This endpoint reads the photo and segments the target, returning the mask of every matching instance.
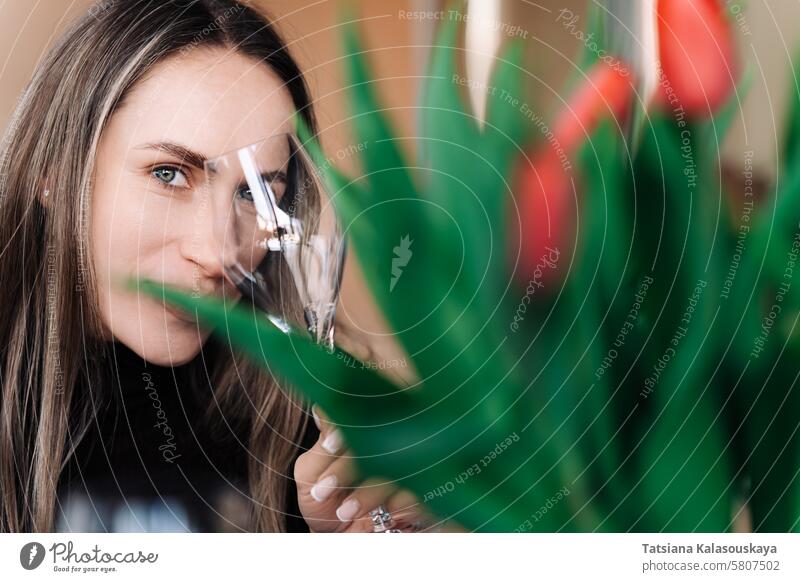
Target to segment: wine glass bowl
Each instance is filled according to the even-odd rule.
[[[290,324],[303,321],[314,340],[332,349],[335,313],[341,282],[346,250],[345,241],[331,198],[309,156],[293,133],[277,135],[206,161],[205,166],[206,180],[213,199],[224,205],[224,218],[217,230],[226,275],[242,294],[282,329],[287,330]]]

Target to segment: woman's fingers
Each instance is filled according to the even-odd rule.
[[[336,510],[345,498],[350,494],[355,476],[351,454],[347,451],[328,466],[315,483],[309,488],[298,488],[298,501],[305,520],[313,531],[340,531],[343,525],[336,515]]]
[[[347,450],[339,431],[315,405],[312,409],[312,414],[320,429],[320,437],[311,449],[299,456],[295,464],[294,475],[297,488],[299,506],[304,518],[313,531],[340,531],[344,523],[338,519],[335,512],[354,484],[356,473],[351,451]]]
[[[344,444],[341,432],[328,418],[315,403],[311,409],[314,420],[320,430],[320,436],[318,440],[321,448],[326,452],[332,455],[340,453]]]
[[[397,491],[392,497],[387,500],[386,507],[391,514],[395,522],[398,527],[406,527],[424,521],[433,521],[434,519],[427,511],[427,509],[419,502],[414,494],[407,490],[403,489]]]
[[[320,435],[317,441],[309,450],[298,457],[294,469],[294,478],[298,488],[307,492],[316,484],[320,477],[341,454],[344,448],[340,430],[330,423],[320,411],[312,407],[312,413],[320,431]]]
[[[318,441],[322,449],[326,452],[332,455],[340,454],[344,444],[341,432],[328,418],[315,403],[311,409],[314,420],[320,430],[320,436]]]
[[[368,512],[382,504],[393,495],[396,489],[392,484],[382,479],[367,479],[347,495],[342,498],[335,511],[336,517],[343,523],[355,522],[358,518],[369,517]],[[365,531],[371,531],[371,526]]]
[[[395,484],[384,479],[371,478],[360,483],[352,453],[342,440],[340,432],[315,405],[311,411],[320,430],[320,437],[313,447],[297,459],[294,470],[299,505],[304,518],[313,532],[373,532],[373,525],[369,512],[382,505],[391,513],[396,528],[406,531],[415,530],[424,531],[439,523],[409,490],[398,490]]]
[[[396,528],[402,531],[424,532],[445,531],[446,520],[439,519],[429,511],[427,507],[419,501],[415,495],[408,490],[400,489],[386,503],[386,507],[392,516]]]
[[[356,475],[353,458],[349,449],[330,464],[324,470],[318,477],[316,482],[310,488],[308,493],[313,500],[317,502],[327,502],[334,499],[340,499],[347,493],[347,489],[353,486]]]
[[[382,506],[389,512],[392,518],[391,528],[407,532],[439,530],[443,522],[431,514],[409,490],[398,489],[392,484],[384,480],[368,479],[343,500],[342,504],[337,510],[337,517],[348,523],[344,531],[351,532],[374,532],[370,511]],[[352,517],[352,512],[356,512],[356,517]]]

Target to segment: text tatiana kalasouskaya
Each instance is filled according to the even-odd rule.
[[[699,543],[695,545],[661,544],[652,544],[642,543],[644,554],[659,553],[687,553],[710,554],[756,554],[765,556],[778,553],[776,545],[756,545],[752,543],[744,544],[730,544],[722,545],[713,543],[709,544]]]

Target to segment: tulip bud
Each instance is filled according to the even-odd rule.
[[[548,145],[544,145],[531,159],[523,158],[516,170],[515,181],[520,224],[518,233],[515,215],[511,222],[512,241],[511,258],[521,255],[515,275],[520,284],[527,284],[536,273],[540,282],[545,284],[557,279],[558,265],[550,265],[545,269],[536,267],[543,263],[543,258],[553,253],[547,249],[555,249],[563,257],[569,256],[574,233],[575,200],[569,167],[564,167],[564,162]]]
[[[563,256],[569,256],[574,234],[576,209],[571,176],[571,158],[604,118],[623,118],[627,113],[634,87],[632,78],[626,71],[611,67],[606,62],[598,62],[590,70],[580,86],[569,99],[565,108],[558,116],[553,126],[553,139],[539,147],[529,159],[523,159],[517,171],[515,184],[522,231],[519,240],[512,236],[512,258],[520,251],[520,264],[516,274],[518,281],[526,283],[549,248],[557,248]],[[545,277],[552,280],[558,271],[548,271]],[[516,215],[509,224],[516,225]]]
[[[566,106],[558,116],[553,126],[554,134],[562,148],[571,155],[575,153],[580,145],[586,141],[601,120],[607,118],[618,119],[620,125],[624,125],[623,118],[627,113],[634,87],[634,79],[628,72],[601,61],[594,64],[582,81],[581,85],[569,99]]]
[[[658,0],[658,27],[660,60],[663,74],[661,96],[665,107],[673,108],[682,106],[690,117],[708,117],[728,100],[735,86],[736,74],[735,42],[731,25],[725,11],[723,3],[717,0]],[[670,104],[670,90],[674,93]]]

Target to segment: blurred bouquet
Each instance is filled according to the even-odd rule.
[[[379,475],[415,492],[433,511],[477,531],[727,531],[746,510],[754,530],[800,531],[800,391],[797,387],[799,284],[793,280],[800,240],[800,102],[795,93],[784,151],[787,162],[771,196],[758,198],[747,181],[729,193],[720,179],[719,145],[739,109],[733,36],[721,2],[710,0],[658,1],[660,74],[657,104],[649,111],[636,151],[629,148],[624,127],[636,100],[634,76],[588,49],[562,112],[550,123],[532,123],[522,89],[521,43],[511,44],[496,62],[481,126],[463,104],[456,19],[445,22],[439,33],[419,111],[418,161],[407,161],[375,95],[356,29],[344,27],[354,129],[362,150],[363,175],[351,180],[326,163],[315,138],[300,123],[297,133],[320,170],[370,288],[420,377],[413,387],[396,387],[372,367],[351,366],[349,355],[320,348],[302,332],[285,333],[250,311],[150,284],[149,291],[193,312],[320,406],[340,427],[364,475]],[[596,45],[604,46],[602,27],[595,26]]]

